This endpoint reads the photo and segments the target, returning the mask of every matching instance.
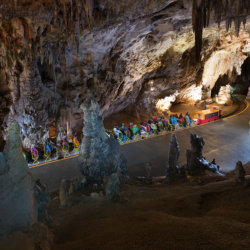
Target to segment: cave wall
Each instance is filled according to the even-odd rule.
[[[0,22],[1,47],[0,74],[1,83],[0,94],[2,110],[0,120],[2,134],[6,136],[5,132],[10,123],[15,120],[20,124],[24,145],[28,147],[37,142],[42,143],[47,134],[50,118],[54,119],[60,125],[66,128],[66,121],[70,122],[73,129],[81,131],[80,125],[83,117],[80,107],[87,89],[91,89],[100,106],[101,114],[105,117],[123,110],[136,113],[145,112],[149,113],[160,107],[172,102],[196,102],[201,100],[204,96],[211,97],[211,91],[219,78],[224,75],[238,77],[241,73],[241,68],[249,53],[249,33],[241,31],[238,38],[234,34],[234,29],[227,32],[224,26],[218,28],[213,25],[203,31],[203,45],[201,53],[201,61],[197,63],[195,49],[195,39],[192,29],[192,11],[190,1],[173,0],[169,1],[121,1],[117,2],[105,0],[106,1],[86,1],[84,6],[81,1],[73,1],[73,5],[68,4],[64,5],[64,1],[55,2],[49,1],[51,8],[42,1],[28,4],[28,9],[34,8],[33,4],[41,10],[36,18],[27,14],[21,14],[16,10],[20,17],[9,17]],[[81,9],[71,16],[72,10]],[[248,22],[245,27],[250,30]],[[54,6],[56,11],[52,12]],[[22,15],[27,15],[24,19]]]

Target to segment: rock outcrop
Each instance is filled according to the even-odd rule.
[[[4,234],[16,230],[23,228],[36,222],[37,220],[37,203],[33,191],[34,184],[31,177],[28,173],[28,166],[22,154],[22,145],[20,137],[20,131],[18,123],[13,123],[9,128],[7,142],[3,153],[0,157],[1,168],[0,179],[0,191],[1,189],[0,198],[0,234]]]
[[[105,188],[107,198],[113,201],[118,201],[119,199],[120,188],[120,184],[119,177],[117,173],[113,173],[109,178]]]
[[[83,133],[84,137],[81,146],[80,156],[81,166],[81,170],[84,176],[86,176],[89,182],[96,183],[102,183],[105,176],[109,176],[114,173],[118,171],[125,176],[127,175],[127,167],[125,158],[120,154],[120,147],[119,142],[115,139],[107,137],[103,124],[103,120],[99,112],[99,106],[92,95],[87,97],[81,107],[84,114],[84,124]]]
[[[202,156],[202,151],[205,144],[203,138],[195,134],[191,134],[190,136],[190,140],[191,150],[187,150],[186,154],[187,160],[187,170],[189,175],[194,176],[192,175],[197,175],[204,174],[205,170],[207,170],[216,173],[220,175],[224,175],[223,174],[219,172],[219,168],[216,164],[210,163]],[[215,161],[216,160],[212,161],[215,162]]]
[[[235,172],[235,182],[241,184],[243,184],[245,181],[245,174],[246,174],[245,170],[241,161],[238,161],[236,165]]]
[[[180,154],[180,150],[176,135],[175,134],[171,134],[171,136],[169,146],[168,160],[168,164],[166,167],[166,177],[167,181],[169,181],[177,176],[178,172],[179,172],[179,168],[177,164],[178,159]]]

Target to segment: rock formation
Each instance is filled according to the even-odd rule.
[[[44,185],[41,184],[40,179],[38,179],[35,183],[34,190],[34,194],[37,201],[38,211],[38,221],[41,222],[47,222],[49,221],[48,210],[48,206],[50,198],[50,195],[47,189]]]
[[[203,31],[203,36],[198,36],[198,44],[203,41],[200,63],[195,63],[195,39],[192,29],[192,8],[191,1],[175,0],[166,1],[162,0],[142,1],[137,0],[121,1],[108,0],[98,1],[65,1],[39,0],[35,1],[24,0],[20,1],[1,1],[0,16],[2,21],[0,25],[0,67],[0,103],[2,111],[0,115],[0,149],[3,144],[2,135],[12,121],[17,120],[21,127],[22,140],[27,148],[32,142],[41,143],[47,131],[49,117],[56,118],[59,125],[65,129],[67,121],[71,124],[71,129],[80,133],[82,129],[81,95],[85,95],[83,88],[90,85],[100,107],[100,112],[104,117],[125,110],[140,114],[145,111],[149,113],[156,109],[159,101],[160,107],[169,108],[172,102],[196,102],[202,99],[202,86],[209,87],[206,94],[209,99],[215,85],[218,95],[221,85],[217,80],[224,74],[228,75],[229,84],[234,86],[235,80],[231,77],[235,68],[237,77],[241,75],[241,67],[249,55],[249,34],[241,30],[238,37],[231,31],[227,33],[225,27],[219,29],[212,26]],[[217,3],[222,1],[195,1],[194,14],[194,30],[200,32],[209,10],[210,2]],[[236,85],[236,91],[242,93],[249,87],[248,72],[245,80],[239,79]],[[230,13],[226,18],[228,24],[235,20],[238,28],[246,13],[239,18]],[[231,7],[227,4],[222,4],[221,10],[228,14]],[[231,8],[236,8],[238,14],[242,9],[233,0]],[[247,0],[241,0],[242,5],[247,9]],[[68,112],[72,114],[66,119],[62,116]],[[247,30],[250,24],[246,23]],[[217,14],[222,12],[215,10]]]
[[[152,181],[152,167],[151,162],[147,162],[145,166],[146,178],[146,180],[151,181]]]
[[[0,198],[0,234],[4,234],[16,230],[21,229],[36,222],[37,220],[37,204],[33,192],[34,184],[28,172],[28,166],[22,154],[22,145],[20,137],[20,131],[18,123],[13,123],[9,128],[7,142],[3,152],[0,156],[0,191],[1,189]]]
[[[105,188],[107,198],[113,201],[117,201],[119,199],[120,185],[119,177],[117,173],[113,173],[109,178]]]
[[[223,174],[219,172],[219,170],[218,166],[212,163],[209,163],[202,155],[202,151],[205,144],[203,138],[195,134],[191,134],[190,136],[190,140],[191,150],[187,150],[186,154],[187,160],[187,170],[190,176],[191,175],[195,175],[204,174],[205,170],[207,170],[211,171],[220,175],[222,175]]]
[[[115,139],[107,137],[105,131],[103,124],[103,120],[99,112],[99,106],[95,100],[93,96],[89,95],[85,100],[81,107],[84,114],[84,124],[83,133],[84,137],[81,146],[80,156],[81,166],[81,170],[84,176],[86,176],[89,182],[101,184],[105,176],[109,176],[113,173],[118,172],[125,176],[127,175],[127,170],[126,161],[124,157],[120,154],[120,147],[119,142]]]
[[[178,168],[179,170],[177,163],[180,153],[180,150],[176,135],[175,134],[171,134],[169,146],[168,159],[168,164],[166,167],[166,175],[167,181],[169,181],[173,178],[175,178],[178,173]]]
[[[60,206],[63,207],[67,206],[68,198],[68,196],[66,188],[66,180],[64,179],[62,179],[60,183],[59,192],[59,198]]]
[[[241,184],[245,182],[245,174],[246,174],[245,170],[241,161],[238,161],[236,165],[235,172],[235,181],[236,183],[240,183]]]

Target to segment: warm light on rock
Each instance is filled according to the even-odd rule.
[[[176,99],[179,94],[177,90],[174,94],[166,97],[157,101],[156,105],[157,109],[162,111],[169,110],[172,104]]]

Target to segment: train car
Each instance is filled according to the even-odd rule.
[[[203,124],[217,120],[221,118],[221,110],[215,107],[216,108],[204,110],[196,112],[194,115],[194,120],[195,120],[197,125]]]

